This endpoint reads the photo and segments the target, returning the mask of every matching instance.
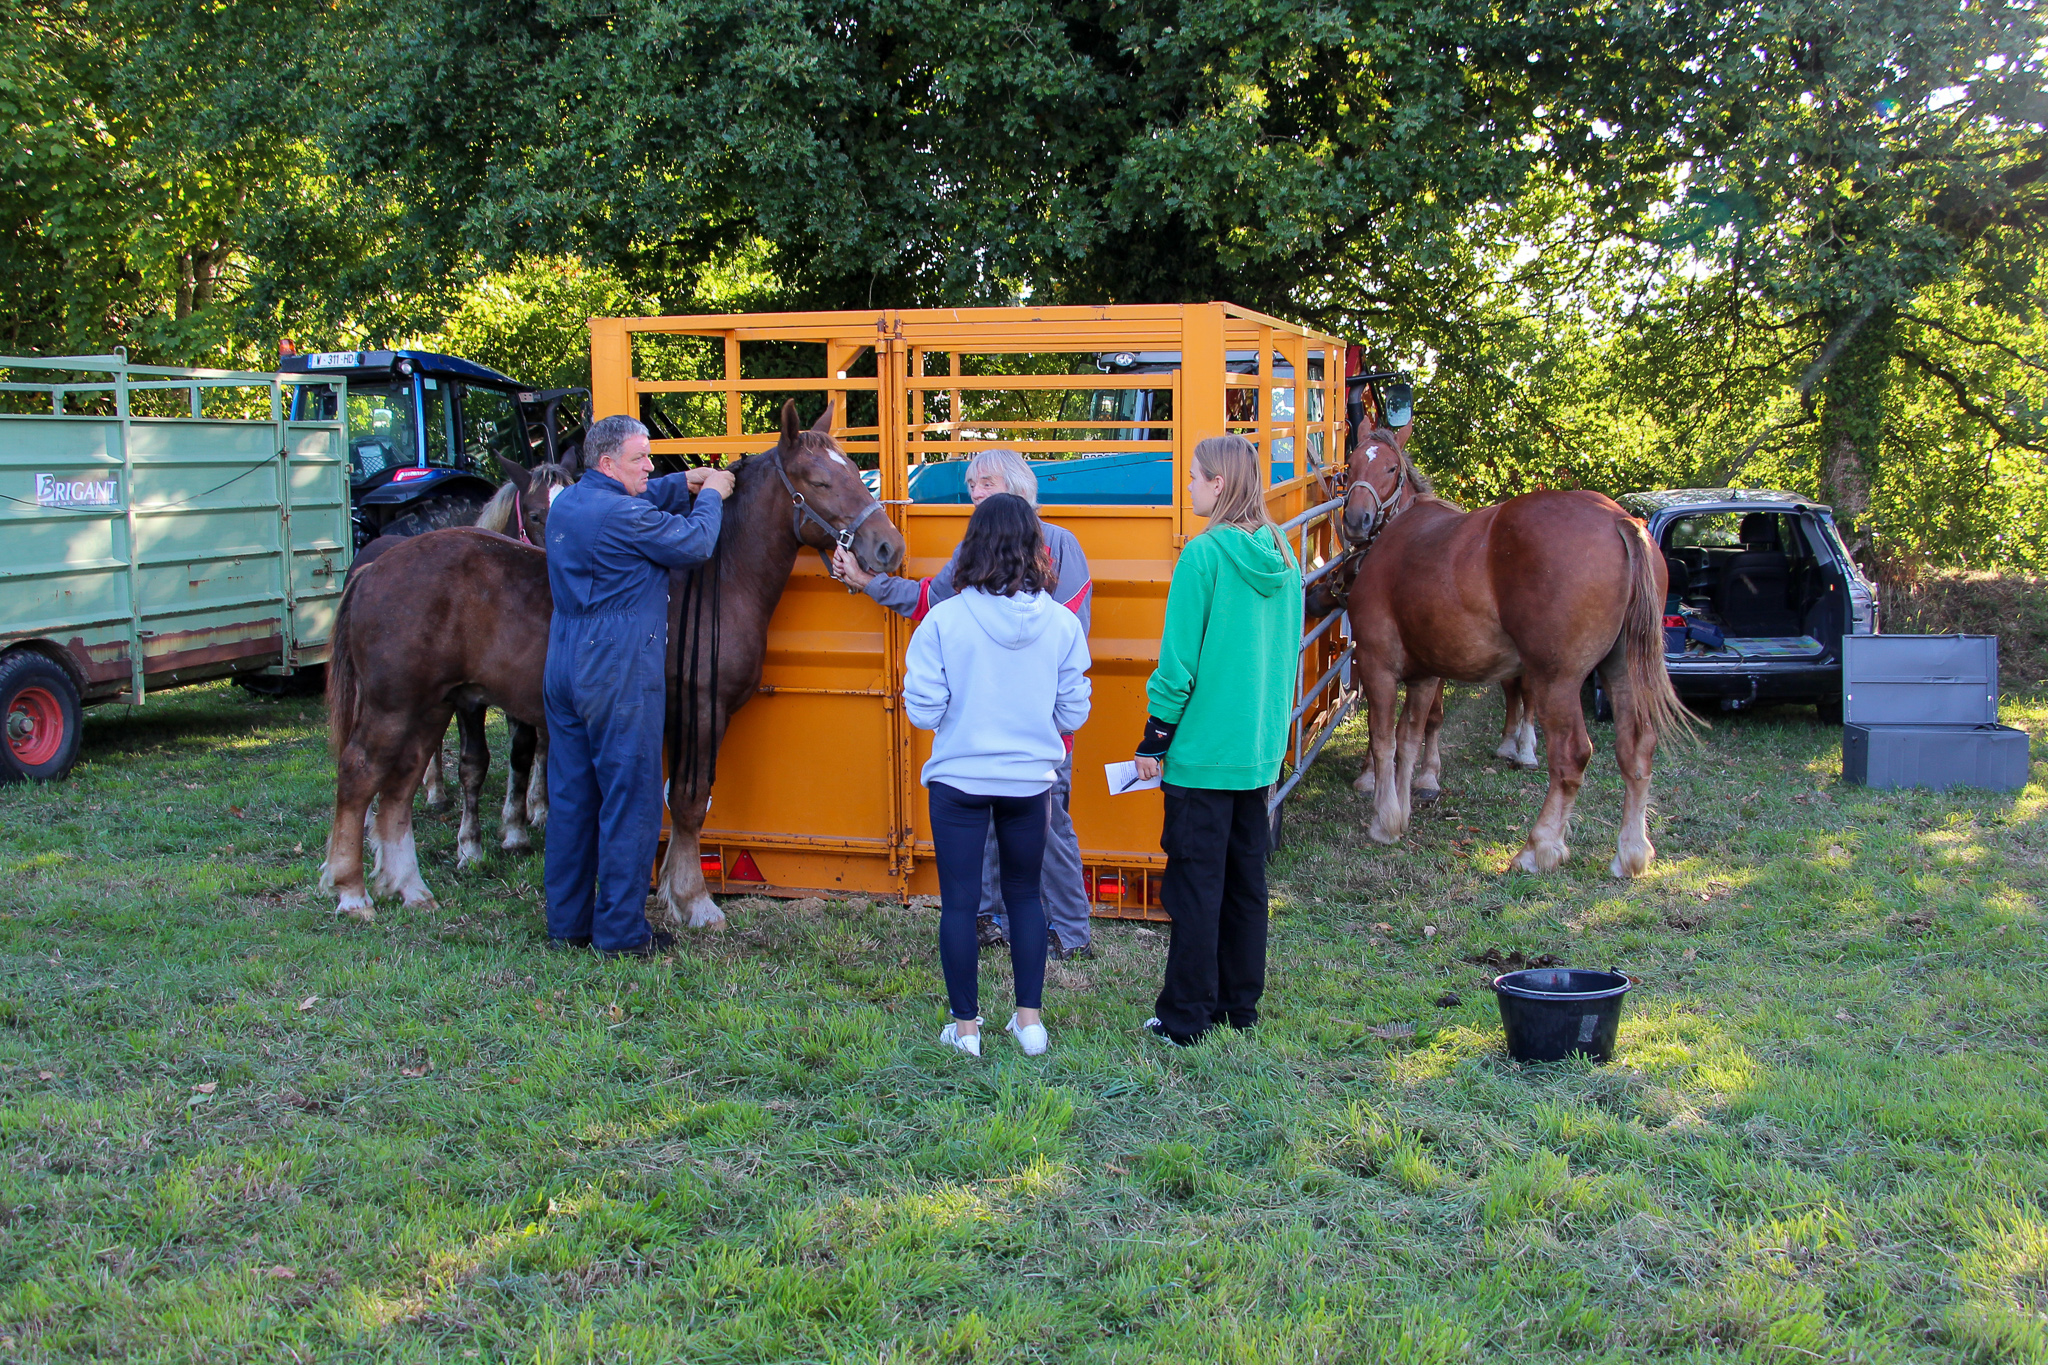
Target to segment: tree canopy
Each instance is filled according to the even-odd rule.
[[[99,350],[119,340],[158,357],[263,361],[282,334],[317,344],[437,338],[536,379],[574,374],[586,310],[1231,299],[1352,334],[1423,379],[1417,452],[1461,496],[1486,499],[1537,486],[1779,482],[1836,502],[1870,559],[2042,560],[2042,234],[2048,191],[2043,19],[2028,4],[1697,0],[1447,8],[1417,0],[766,0],[426,0],[408,7],[234,0],[196,9],[118,0],[0,0],[0,117],[9,122],[0,203],[14,227],[0,271],[10,347]]]

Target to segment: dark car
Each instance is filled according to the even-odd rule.
[[[1666,665],[1679,697],[1735,710],[1771,701],[1813,703],[1824,721],[1840,720],[1842,636],[1871,633],[1878,631],[1878,594],[1848,553],[1827,506],[1778,490],[1688,489],[1628,494],[1618,501],[1643,520],[1666,559],[1670,587],[1665,607]]]

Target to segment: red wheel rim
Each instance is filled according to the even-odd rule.
[[[16,762],[24,767],[38,767],[53,761],[62,749],[64,738],[64,713],[58,698],[46,688],[31,686],[18,692],[9,705],[6,720],[6,733],[10,751]]]

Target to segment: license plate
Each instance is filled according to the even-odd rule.
[[[327,352],[311,354],[308,358],[308,369],[354,368],[357,364],[359,352]]]

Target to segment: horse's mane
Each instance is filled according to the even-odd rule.
[[[503,534],[513,534],[514,518],[518,515],[520,489],[514,482],[506,481],[486,504],[475,524],[479,528]],[[545,461],[529,470],[533,478],[541,480],[545,488],[565,488],[574,484],[576,478],[564,465]]]

